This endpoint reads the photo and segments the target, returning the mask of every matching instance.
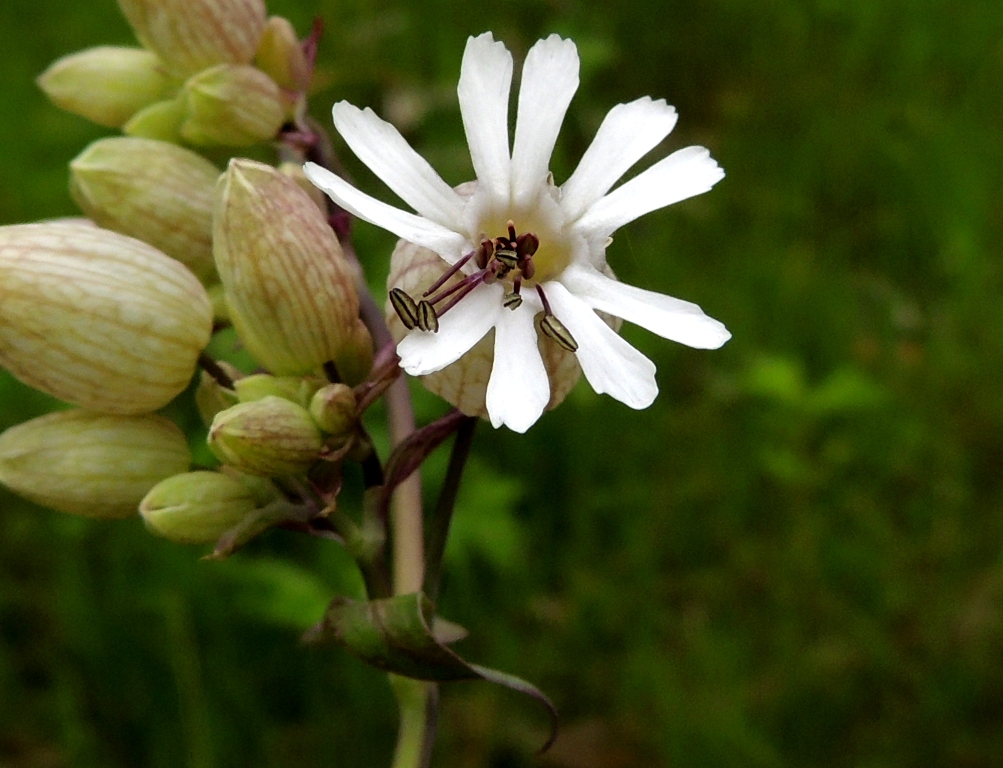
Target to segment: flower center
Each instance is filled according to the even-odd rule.
[[[455,306],[481,284],[492,284],[501,280],[509,288],[503,296],[503,306],[514,311],[523,303],[521,292],[525,281],[530,282],[538,272],[533,258],[539,249],[540,239],[532,232],[517,234],[514,223],[509,220],[506,235],[489,240],[485,238],[475,250],[463,256],[427,289],[417,301],[399,287],[390,291],[391,304],[407,329],[412,331],[416,327],[423,331],[438,332],[439,318]],[[540,326],[543,332],[569,351],[577,351],[577,343],[569,331],[554,315],[541,285],[534,284],[544,308],[544,316]],[[479,270],[446,288],[442,287],[473,258]]]

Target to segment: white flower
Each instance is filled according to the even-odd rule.
[[[400,291],[390,297],[411,332],[397,345],[402,367],[411,375],[424,376],[452,364],[494,328],[494,359],[486,394],[486,408],[493,425],[524,432],[541,416],[550,398],[549,379],[538,348],[538,329],[575,354],[591,387],[637,409],[648,407],[657,395],[654,364],[626,342],[599,317],[598,311],[635,323],[663,337],[697,348],[718,349],[731,334],[694,304],[623,284],[606,275],[605,249],[615,229],[651,211],[709,190],[724,174],[705,147],[688,147],[677,151],[610,192],[620,177],[673,130],[677,117],[674,107],[646,97],[611,109],[576,170],[561,187],[555,186],[548,165],[566,110],[578,86],[579,58],[574,43],[554,35],[535,44],[525,58],[514,141],[510,155],[507,114],[514,60],[508,50],[488,33],[467,41],[458,88],[459,103],[477,181],[472,194],[461,194],[447,185],[390,124],[343,101],[333,106],[334,124],[353,152],[419,215],[383,204],[318,165],[306,165],[307,176],[345,210],[437,254],[463,277],[463,288],[447,295],[443,287],[416,301]]]

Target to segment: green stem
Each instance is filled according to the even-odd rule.
[[[436,730],[438,706],[438,688],[436,684],[391,674],[389,677],[391,685],[398,700],[400,712],[400,722],[397,745],[395,751],[392,768],[426,768],[430,765]]]

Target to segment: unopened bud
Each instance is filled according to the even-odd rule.
[[[316,205],[295,182],[272,167],[248,160],[233,160],[217,185],[213,246],[218,273],[226,291],[231,320],[246,349],[262,365],[276,375],[300,375],[317,371],[326,361],[338,360],[356,341],[359,307],[352,274],[336,237]]]
[[[286,118],[289,104],[276,83],[255,67],[223,64],[203,71],[190,78],[184,88],[186,114],[180,129],[181,136],[191,144],[206,146],[249,146],[275,137]]]
[[[350,385],[354,386],[365,380],[372,369],[374,354],[372,338],[367,328],[360,320],[354,325],[342,350],[335,358],[335,365],[342,381]]]
[[[266,20],[264,0],[119,0],[120,7],[143,45],[158,54],[173,73],[186,76],[221,63],[246,64],[251,61],[258,47]]]
[[[150,530],[170,540],[181,543],[214,543],[227,531],[240,523],[261,505],[261,500],[251,485],[222,472],[198,471],[173,476],[156,485],[142,500],[138,510]]]
[[[270,396],[277,396],[298,404],[305,408],[309,403],[311,398],[321,384],[319,380],[300,377],[278,377],[265,374],[254,374],[242,378],[235,382],[235,389],[240,402],[250,402]]]
[[[304,473],[318,457],[323,447],[322,437],[318,428],[307,411],[289,400],[269,395],[261,400],[239,404],[218,414],[214,420],[208,435],[209,447],[221,461],[239,471],[260,476],[271,477]]]
[[[101,226],[145,241],[186,265],[205,283],[215,276],[211,242],[213,193],[220,172],[212,163],[194,152],[166,142],[127,137],[111,137],[94,142],[71,162],[71,195],[89,217]]]
[[[436,372],[420,377],[424,386],[453,405],[465,414],[487,418],[486,393],[494,358],[494,332],[488,334],[455,362]],[[400,240],[393,253],[387,285],[389,290],[397,288],[412,296],[419,296],[448,269],[449,265],[431,250]],[[556,407],[568,394],[582,373],[574,353],[543,333],[538,333],[538,345],[550,382],[551,396],[548,409]],[[389,299],[386,308],[387,321],[394,338],[399,341],[408,333]],[[462,273],[444,284],[443,291],[462,278]]]
[[[136,113],[123,127],[123,132],[128,136],[158,140],[166,142],[177,143],[181,141],[181,127],[186,115],[186,102],[183,95],[179,95],[173,98],[154,103]]]
[[[328,384],[316,392],[310,402],[310,414],[323,431],[334,436],[347,436],[353,432],[357,423],[357,402],[352,388],[344,384]]]
[[[89,225],[44,223],[0,227],[0,364],[24,382],[65,401],[99,412],[131,414],[155,411],[184,390],[192,377],[198,357],[210,339],[212,324],[211,305],[203,287],[186,267],[141,241]]]
[[[218,413],[231,407],[239,402],[238,398],[234,390],[226,388],[208,373],[203,370],[195,394],[195,403],[204,424],[208,427]],[[241,376],[240,372],[230,364],[224,361],[217,361],[217,365],[235,381]]]
[[[167,477],[187,470],[191,459],[185,435],[172,423],[161,416],[121,416],[78,411],[64,411],[45,415],[9,429],[0,436],[0,482],[31,501],[64,512],[102,518],[122,517],[135,513],[140,500],[157,483]]]
[[[267,74],[281,87],[291,91],[304,92],[309,85],[311,73],[309,64],[304,53],[302,44],[298,38],[292,24],[284,17],[272,16],[267,22],[255,58],[256,65]]]
[[[165,97],[176,84],[155,54],[143,49],[105,46],[88,49],[62,57],[52,64],[37,80],[39,86],[56,106],[107,127],[118,128],[127,122],[136,112]]]
[[[326,217],[328,212],[326,195],[308,179],[301,164],[292,162],[283,162],[278,167],[279,171],[293,180],[306,192],[315,203],[324,216]]]

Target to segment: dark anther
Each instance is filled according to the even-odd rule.
[[[541,322],[541,329],[545,335],[553,339],[560,346],[568,351],[573,352],[577,351],[578,345],[576,341],[568,329],[553,315],[545,315]]]
[[[409,330],[411,330],[418,325],[419,318],[417,305],[413,298],[399,288],[395,288],[391,290],[389,295],[391,303],[404,326]]]
[[[503,306],[511,310],[517,309],[523,302],[522,297],[516,292],[506,293],[503,299]]]
[[[417,303],[417,324],[420,330],[436,333],[439,329],[439,321],[435,310],[428,301],[424,300]]]

